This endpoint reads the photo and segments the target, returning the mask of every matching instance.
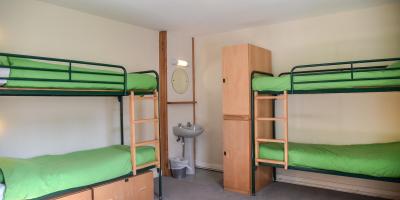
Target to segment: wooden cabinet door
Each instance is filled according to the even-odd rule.
[[[152,171],[135,177],[132,179],[134,179],[133,183],[134,197],[135,200],[153,200],[154,198],[154,180]]]
[[[223,162],[224,174],[224,188],[227,190],[248,194],[250,193],[251,182],[250,171],[251,167],[250,162],[250,121],[246,120],[224,120],[223,124],[224,152]]]
[[[141,174],[124,180],[116,181],[115,182],[99,186],[93,188],[93,192],[94,200],[153,200],[154,196],[153,181],[153,172],[146,172],[148,173]]]
[[[250,100],[249,91],[250,81],[248,65],[249,65],[249,57],[248,44],[244,45],[239,45],[224,47],[222,53],[222,66],[223,98],[223,115],[250,115]]]
[[[90,190],[86,190],[82,191],[70,194],[53,199],[55,200],[92,200],[92,191]]]
[[[93,194],[94,200],[121,200],[134,199],[133,180],[132,178],[128,178],[130,179],[121,180],[95,187],[93,189]]]

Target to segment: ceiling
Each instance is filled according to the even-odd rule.
[[[227,31],[244,28],[252,26],[263,25],[282,22],[300,18],[315,16],[368,7],[394,2],[397,0],[39,0],[41,1],[112,19],[123,22],[156,30],[183,31],[195,35],[199,35]]]

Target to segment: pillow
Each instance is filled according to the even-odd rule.
[[[29,59],[24,58],[10,57],[9,61],[10,65],[14,66],[29,67],[34,68],[53,69],[68,69],[68,66],[64,65],[57,64],[48,62],[41,62]]]
[[[395,62],[387,66],[387,68],[400,68],[400,61],[396,62]]]
[[[11,66],[9,64],[8,57],[4,56],[0,56],[0,65]]]

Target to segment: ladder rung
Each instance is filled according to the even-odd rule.
[[[275,118],[271,118],[263,117],[259,117],[257,118],[256,119],[256,120],[261,121],[274,121],[283,120],[284,121],[288,119],[283,117]]]
[[[283,161],[274,160],[264,159],[256,159],[257,162],[267,163],[281,165],[285,165],[285,162]]]
[[[138,96],[140,97],[136,97],[140,100],[144,100],[149,99],[147,100],[157,99],[156,96]]]
[[[137,123],[135,124],[139,123],[143,123],[155,121],[158,121],[158,118],[151,118],[149,119],[142,119],[133,121],[132,123]]]
[[[146,168],[150,166],[157,165],[159,165],[159,161],[153,161],[155,162],[148,163],[143,165],[137,166],[137,169],[141,169]]]
[[[151,141],[147,141],[136,143],[135,146],[138,147],[143,146],[154,145],[158,145],[159,141],[160,140],[149,140]]]
[[[258,96],[254,98],[257,100],[267,100],[280,99],[284,99],[284,96],[282,95],[278,95],[280,96]]]
[[[286,143],[286,141],[282,139],[261,139],[259,138],[255,140],[258,142],[262,142],[266,143],[270,142],[275,143]]]

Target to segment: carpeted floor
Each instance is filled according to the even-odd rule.
[[[163,177],[163,199],[166,200],[265,200],[269,199],[274,200],[293,200],[291,199],[300,200],[371,200],[376,198],[354,194],[347,193],[323,189],[309,187],[279,182],[274,183],[268,186],[254,196],[252,197],[230,192],[224,191],[222,187],[222,173],[204,170],[197,170],[195,176],[190,176],[180,180],[168,177]]]

